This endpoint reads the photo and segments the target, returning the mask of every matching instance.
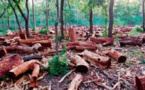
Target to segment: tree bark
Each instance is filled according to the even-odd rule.
[[[49,23],[48,19],[49,13],[49,9],[46,9],[46,26],[49,31]],[[47,0],[46,1],[46,7],[49,8],[49,5]]]
[[[90,33],[93,34],[93,12],[91,8],[90,11]]]
[[[56,44],[56,55],[58,55],[58,26],[57,28],[59,21],[59,1],[57,0],[56,2],[57,14],[57,18],[55,24],[55,33],[56,35],[55,34]]]
[[[21,34],[22,32],[22,31],[18,17],[18,16],[15,9],[10,1],[11,0],[8,0],[9,3],[13,11],[18,25],[20,32]]]
[[[113,10],[114,0],[110,0],[109,13],[109,24],[108,33],[108,37],[112,37],[112,33],[113,25]]]
[[[145,0],[143,0],[143,7],[142,5],[143,9],[143,29],[145,33]]]
[[[36,29],[35,16],[35,5],[34,7],[35,3],[34,0],[32,0],[32,4],[33,12],[33,28],[34,32]]]
[[[64,38],[64,32],[63,27],[64,23],[63,18],[63,10],[64,4],[64,0],[61,0],[61,17],[60,15],[61,19],[60,17],[61,21],[61,36],[63,40]]]

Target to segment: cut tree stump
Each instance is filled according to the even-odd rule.
[[[127,38],[119,41],[120,42],[120,46],[130,45],[134,46],[139,45],[137,46],[142,46],[143,42],[143,39],[131,38]]]
[[[0,78],[5,75],[8,74],[9,71],[14,68],[23,63],[23,61],[21,57],[22,56],[12,54],[2,59],[2,61],[0,61]]]
[[[73,55],[72,57],[71,55],[71,61],[76,64],[76,70],[79,72],[87,72],[89,69],[89,65],[84,59],[77,55]]]
[[[69,33],[70,41],[73,42],[79,41],[78,40],[78,39],[75,28],[70,28],[68,29]]]
[[[81,74],[77,74],[74,78],[70,84],[68,88],[68,90],[78,90],[78,88],[82,82],[83,80],[83,76]]]
[[[128,58],[121,53],[115,50],[110,50],[108,54],[110,55],[108,56],[110,56],[116,60],[116,61],[120,63],[124,63],[126,60]]]
[[[86,60],[93,64],[98,66],[99,67],[104,69],[110,67],[111,65],[111,59],[110,58],[106,56],[105,58],[105,56],[101,56],[95,53],[91,52],[87,50],[85,50],[82,54]]]
[[[135,78],[137,90],[145,90],[145,76],[136,76]]]
[[[114,38],[103,37],[101,38],[92,37],[91,36],[90,41],[94,42],[98,44],[103,44],[105,46],[114,44]]]

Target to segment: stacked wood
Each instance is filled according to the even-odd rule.
[[[130,45],[137,46],[135,45],[142,46],[143,42],[143,39],[135,38],[128,38],[118,41],[120,42],[120,46]]]
[[[91,36],[90,41],[94,42],[98,44],[103,44],[104,46],[111,45],[114,43],[114,39],[112,38],[104,37],[100,38],[92,37]]]
[[[23,63],[23,61],[21,57],[22,56],[12,54],[2,59],[2,61],[0,61],[0,78],[5,75],[8,74],[9,71],[14,68]]]
[[[0,57],[4,56],[8,53],[7,52],[5,47],[1,47],[0,50]]]
[[[70,28],[68,29],[69,33],[70,41],[74,42],[78,41],[77,35],[75,29],[74,28]]]
[[[71,57],[71,61],[76,64],[76,70],[80,72],[87,72],[89,69],[89,65],[84,59],[77,55],[75,55]]]
[[[105,56],[101,56],[95,53],[91,52],[87,50],[85,50],[82,54],[86,60],[93,64],[98,66],[99,67],[104,69],[110,67],[111,63],[111,59],[110,58]]]
[[[124,63],[126,60],[128,58],[121,53],[115,50],[110,50],[108,54],[110,55],[108,56],[110,56],[116,60],[116,61],[120,63]]]
[[[135,78],[137,90],[145,90],[145,76],[136,76]]]
[[[83,76],[81,74],[77,74],[74,78],[70,84],[68,88],[68,90],[78,90],[78,88],[82,82],[83,80]]]
[[[129,36],[126,34],[119,34],[114,37],[116,37],[122,39],[127,38]]]

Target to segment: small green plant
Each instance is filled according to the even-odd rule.
[[[48,31],[49,33],[49,30],[47,29],[42,29],[38,32],[41,34],[46,35]]]
[[[62,38],[61,33],[59,30],[58,37],[58,41],[61,42],[63,41],[61,40],[69,40],[69,37],[64,37],[64,39]]]
[[[2,77],[1,76],[0,80],[5,81],[7,81],[5,80],[9,77],[6,75]]]
[[[138,36],[142,31],[143,33],[143,29],[140,27],[136,27],[131,31],[129,32],[129,36]]]
[[[108,37],[108,30],[106,28],[103,32],[102,37]]]
[[[66,46],[63,46],[63,49],[60,55],[55,55],[53,59],[48,61],[49,65],[46,69],[45,67],[45,70],[49,71],[52,75],[57,76],[61,74],[63,75],[67,73],[68,71],[68,60],[66,56],[64,55],[66,52]]]

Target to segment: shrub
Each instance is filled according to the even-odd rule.
[[[49,30],[47,29],[42,29],[38,32],[41,34],[46,35],[48,31],[49,33]]]
[[[129,31],[129,36],[137,36],[144,30],[140,27],[135,27],[130,33]]]

